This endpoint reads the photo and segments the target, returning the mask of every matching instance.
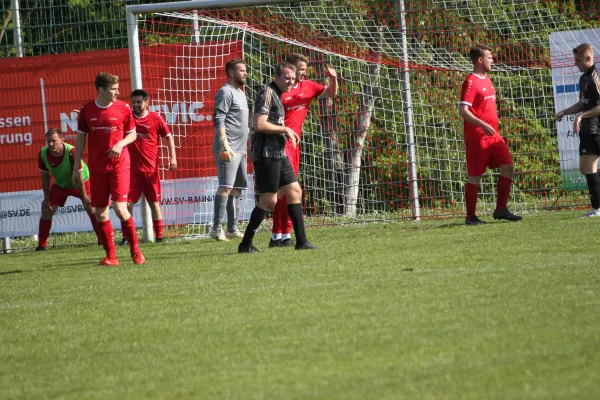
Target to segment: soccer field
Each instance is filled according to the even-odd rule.
[[[320,247],[316,252],[266,248],[269,234],[261,232],[255,242],[261,254],[237,255],[237,242],[192,241],[142,245],[148,264],[134,267],[124,247],[119,248],[120,268],[95,267],[104,254],[100,247],[68,248],[37,253],[0,254],[0,399],[396,399],[492,399],[600,399],[600,278],[598,256],[598,220],[574,218],[579,212],[527,214],[521,223],[501,222],[467,228],[460,219],[450,220],[308,229],[309,239]]]

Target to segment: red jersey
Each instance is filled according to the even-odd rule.
[[[131,172],[143,172],[148,173],[157,171],[159,166],[158,159],[160,142],[159,138],[164,138],[170,135],[169,129],[162,117],[157,113],[148,111],[145,116],[141,117],[134,115],[137,137],[135,141],[130,145],[131,161]]]
[[[78,133],[88,135],[89,168],[92,173],[101,173],[129,169],[130,165],[129,151],[125,146],[119,158],[108,158],[108,152],[116,143],[123,139],[125,135],[135,130],[135,125],[132,113],[128,104],[117,99],[116,101],[105,107],[98,106],[94,100],[87,103],[81,108],[78,121]]]
[[[325,91],[326,87],[310,80],[304,80],[299,82],[288,92],[282,93],[282,100],[285,111],[285,117],[284,122],[285,126],[291,128],[297,135],[301,136],[302,126],[307,114],[310,103],[313,99],[321,95]]]
[[[462,87],[461,96],[459,104],[464,104],[468,106],[472,114],[476,117],[492,126],[496,133],[494,136],[499,135],[498,125],[498,118],[496,104],[496,91],[488,75],[481,77],[473,73],[465,79]],[[476,140],[489,136],[479,127],[464,120],[464,141]]]
[[[46,155],[48,162],[52,168],[56,168],[61,164],[63,160],[65,155],[64,148],[61,154],[57,156],[53,154],[49,147],[46,151]],[[49,172],[42,158],[41,151],[38,154],[38,167],[41,172]],[[72,166],[74,164],[75,154],[75,148],[73,147],[69,153],[69,160]]]

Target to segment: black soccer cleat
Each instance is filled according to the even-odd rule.
[[[295,243],[291,238],[281,239],[280,247],[290,247],[295,245]]]
[[[298,250],[317,249],[317,246],[314,245],[309,242],[303,242],[305,243],[297,244],[295,245],[295,249]]]
[[[493,214],[493,219],[497,220],[518,221],[522,220],[522,218],[523,217],[512,214],[508,209],[509,208],[506,208],[502,210],[495,210]]]
[[[477,216],[473,216],[469,218],[466,218],[465,220],[465,224],[468,225],[479,225],[486,224],[487,222],[480,220]]]
[[[122,238],[119,243],[119,245],[124,246],[128,244],[128,243],[127,239],[123,238]]]
[[[155,243],[162,243],[164,242],[164,238],[156,238],[155,241]]]
[[[269,242],[269,248],[280,247],[281,245],[282,240],[280,239],[275,240],[271,238]]]
[[[245,245],[242,243],[241,242],[238,246],[238,253],[257,253],[261,251],[251,244],[249,245]]]
[[[46,247],[39,246],[34,250],[37,251],[46,251]]]

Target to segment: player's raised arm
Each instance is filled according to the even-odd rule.
[[[335,70],[331,68],[328,67],[327,70],[330,80],[329,84],[323,93],[322,96],[330,98],[335,98],[337,95],[338,89],[337,74]]]

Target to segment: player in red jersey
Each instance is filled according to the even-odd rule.
[[[493,58],[490,47],[479,44],[475,44],[470,50],[470,57],[474,66],[473,71],[466,79],[463,84],[459,106],[459,114],[464,120],[464,136],[468,177],[468,181],[465,187],[466,218],[465,223],[469,225],[476,225],[486,223],[475,216],[478,193],[478,186],[487,168],[500,168],[500,174],[497,184],[497,201],[496,208],[493,214],[493,219],[504,219],[510,221],[518,221],[523,218],[512,214],[507,207],[508,200],[510,193],[514,168],[511,155],[505,142],[498,132],[498,118],[496,104],[496,92],[488,75],[492,68]]]
[[[131,159],[131,180],[128,198],[128,212],[133,215],[133,205],[139,201],[143,193],[150,207],[153,223],[153,228],[156,242],[163,242],[162,216],[160,207],[161,191],[159,172],[159,149],[160,143],[159,138],[166,138],[169,151],[169,169],[174,171],[177,167],[174,141],[167,125],[159,114],[148,110],[149,102],[149,96],[146,91],[138,89],[131,92],[131,100],[137,135],[137,139],[129,147]]]
[[[61,130],[56,128],[51,128],[45,134],[47,146],[41,149],[38,158],[38,167],[41,173],[44,198],[42,202],[42,214],[40,219],[38,235],[39,239],[36,251],[46,250],[47,243],[52,224],[52,218],[58,208],[64,206],[68,197],[73,196],[81,200],[90,219],[93,228],[98,238],[100,238],[95,215],[95,209],[91,207],[89,173],[87,165],[82,161],[80,171],[82,185],[78,187],[73,184],[72,178],[75,155],[75,148],[68,144],[64,143],[64,136]],[[50,183],[50,176],[54,177],[54,183]]]
[[[117,76],[102,72],[95,78],[95,86],[98,92],[97,99],[85,104],[80,111],[78,121],[78,134],[75,147],[75,160],[72,180],[76,184],[80,184],[79,165],[86,144],[89,140],[89,164],[92,194],[91,205],[96,208],[96,216],[101,234],[101,240],[107,255],[97,265],[114,266],[119,264],[116,254],[114,242],[114,233],[109,216],[109,198],[112,198],[114,211],[121,221],[123,235],[128,239],[134,264],[145,264],[145,259],[139,249],[134,222],[127,208],[127,202],[130,180],[130,158],[127,146],[136,139],[136,133],[134,119],[129,105],[117,99],[119,92],[119,80]]]
[[[299,54],[291,54],[286,58],[286,62],[296,65],[296,85],[288,92],[282,94],[282,99],[285,110],[285,126],[291,128],[297,135],[301,137],[302,127],[312,100],[321,96],[334,98],[337,94],[337,72],[329,67],[327,71],[330,78],[329,86],[326,87],[315,82],[307,79],[307,71],[309,59]],[[287,202],[284,196],[274,206],[272,236],[268,247],[285,247],[294,245],[290,236],[292,224],[287,211]],[[290,141],[286,141],[285,151],[296,174],[299,174],[300,152],[300,146],[293,147]]]

